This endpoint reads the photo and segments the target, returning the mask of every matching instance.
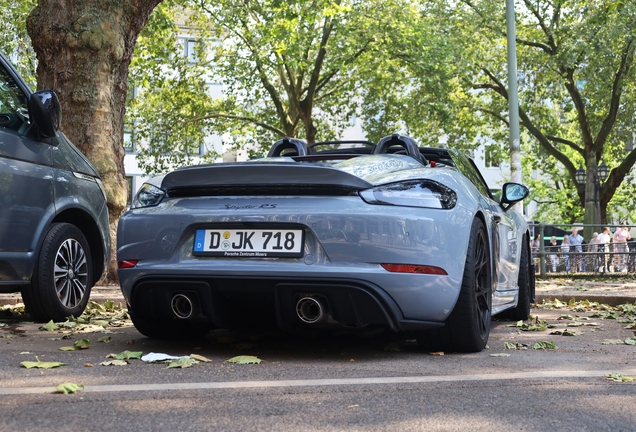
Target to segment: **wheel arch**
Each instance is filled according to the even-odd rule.
[[[102,276],[105,264],[104,260],[105,254],[102,238],[97,224],[89,214],[80,209],[75,208],[65,210],[60,213],[53,219],[52,223],[68,223],[73,225],[82,231],[89,245],[91,254],[91,259],[93,266],[93,278],[92,285],[98,282]]]

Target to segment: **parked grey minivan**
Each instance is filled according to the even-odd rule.
[[[40,321],[62,321],[71,316],[79,316],[86,307],[92,286],[102,277],[110,256],[110,240],[105,190],[96,170],[77,148],[60,132],[61,110],[56,94],[49,89],[33,93],[4,56],[0,53],[0,292],[21,292],[27,310],[34,319]]]

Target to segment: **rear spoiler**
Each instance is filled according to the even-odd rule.
[[[334,168],[293,162],[284,163],[260,162],[252,163],[238,163],[195,166],[177,170],[165,175],[160,187],[165,190],[193,187],[242,186],[274,186],[283,185],[306,186],[337,186],[357,190],[364,190],[372,187],[373,185],[356,176]]]

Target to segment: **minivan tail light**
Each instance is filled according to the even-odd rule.
[[[139,260],[123,260],[118,262],[118,268],[123,269],[133,268],[137,265],[138,261]]]

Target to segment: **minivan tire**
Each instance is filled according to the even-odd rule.
[[[51,226],[44,239],[30,284],[21,291],[26,310],[34,320],[43,322],[51,320],[55,322],[65,321],[70,316],[79,317],[84,311],[89,299],[93,281],[93,265],[87,240],[81,231],[74,225],[67,223],[56,223]]]

